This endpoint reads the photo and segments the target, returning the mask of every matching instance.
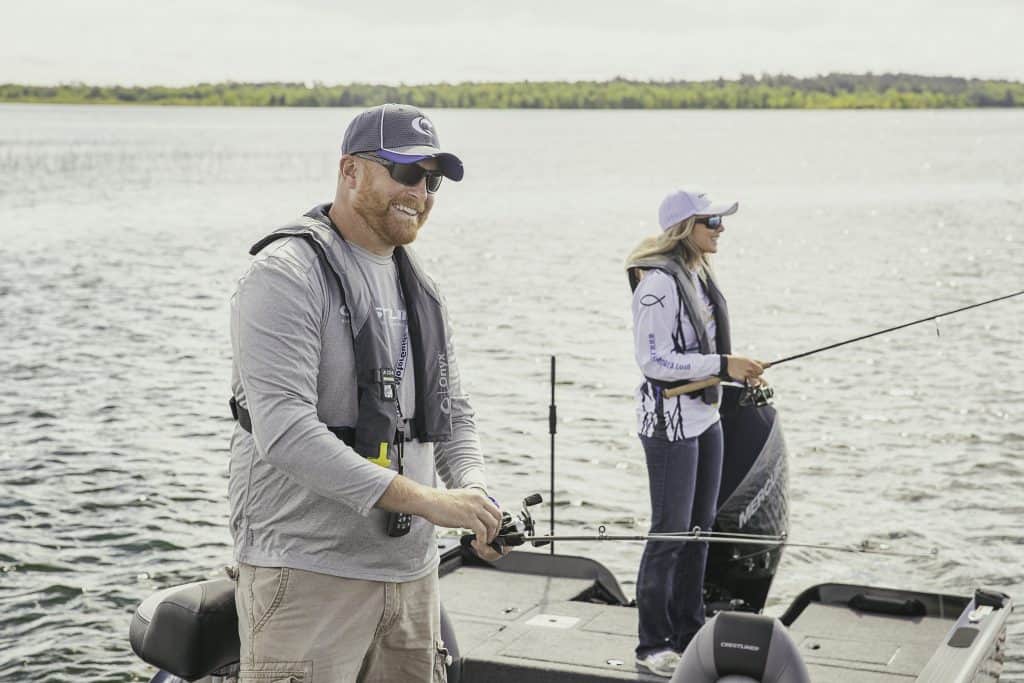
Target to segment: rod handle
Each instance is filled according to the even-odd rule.
[[[502,553],[504,547],[515,547],[525,544],[524,534],[520,532],[507,533],[509,534],[500,535],[488,545],[498,553]],[[473,533],[466,533],[461,536],[460,541],[461,548],[472,550],[472,543],[477,536]]]
[[[460,539],[460,544],[463,549],[467,550],[475,555],[475,551],[473,549],[471,544],[475,540],[476,536],[474,533],[466,533]],[[496,539],[488,545],[498,553],[502,553],[502,545],[500,539]]]
[[[664,395],[669,398],[678,396],[683,394],[690,393],[720,384],[722,380],[717,377],[713,377],[704,380],[693,382],[683,385],[665,390]]]

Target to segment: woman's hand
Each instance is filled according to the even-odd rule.
[[[764,370],[762,363],[745,357],[728,355],[726,371],[730,378],[737,381],[754,381],[763,374]]]

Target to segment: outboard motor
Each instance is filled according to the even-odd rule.
[[[770,617],[739,612],[721,612],[703,626],[686,649],[671,679],[671,683],[715,683],[727,681],[731,683],[810,683],[809,673],[793,641],[780,621]]]
[[[783,535],[788,532],[788,482],[787,449],[776,411],[766,400],[753,400],[744,387],[724,385],[720,411],[724,437],[723,471],[718,502],[718,514],[713,528],[715,532],[742,534]],[[710,544],[705,583],[705,601],[711,611],[725,609],[761,612],[782,555],[782,547],[716,543]]]

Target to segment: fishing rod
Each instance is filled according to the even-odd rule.
[[[737,545],[755,545],[771,547],[794,547],[839,552],[920,558],[933,558],[937,556],[937,549],[933,548],[926,552],[903,552],[889,549],[886,545],[874,546],[865,541],[856,546],[839,546],[824,544],[789,541],[788,535],[753,534],[707,531],[694,527],[691,531],[626,535],[609,535],[604,525],[599,526],[597,534],[567,535],[536,535],[534,521],[528,507],[541,503],[541,495],[535,493],[524,499],[520,510],[515,516],[503,510],[501,527],[497,538],[489,545],[501,554],[504,548],[519,546],[529,542],[536,546],[542,546],[556,541],[579,542],[627,542],[634,541],[696,543],[727,543]],[[463,535],[460,541],[463,547],[469,547],[476,536],[472,532]]]
[[[623,541],[725,543],[740,545],[757,545],[775,547],[795,547],[828,551],[919,558],[934,558],[937,554],[937,549],[933,548],[926,552],[904,552],[892,550],[884,545],[875,547],[866,542],[856,546],[842,546],[814,543],[792,542],[784,535],[758,538],[756,534],[736,534],[707,532],[696,529],[692,532],[672,533],[655,533],[631,535],[610,535],[605,532],[605,526],[600,526],[596,535],[523,536],[515,539],[517,545],[528,542],[539,543],[558,541],[586,541],[590,542]],[[514,545],[506,541],[505,545]]]
[[[765,369],[839,347],[878,336],[926,322],[932,321],[958,313],[1022,295],[1024,290],[1015,292],[941,313],[934,314],[923,318],[852,338],[800,353],[789,356],[763,364]],[[686,393],[690,393],[720,384],[723,379],[716,377],[689,383],[665,390],[664,395],[668,397],[674,397]]]

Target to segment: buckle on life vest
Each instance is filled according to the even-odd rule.
[[[386,468],[390,468],[391,462],[389,458],[389,442],[381,442],[379,445],[379,453],[377,457],[373,458],[367,458],[368,461]]]
[[[378,386],[380,400],[391,402],[397,401],[397,388],[396,375],[393,368],[379,368],[374,371],[374,378],[375,382]]]

